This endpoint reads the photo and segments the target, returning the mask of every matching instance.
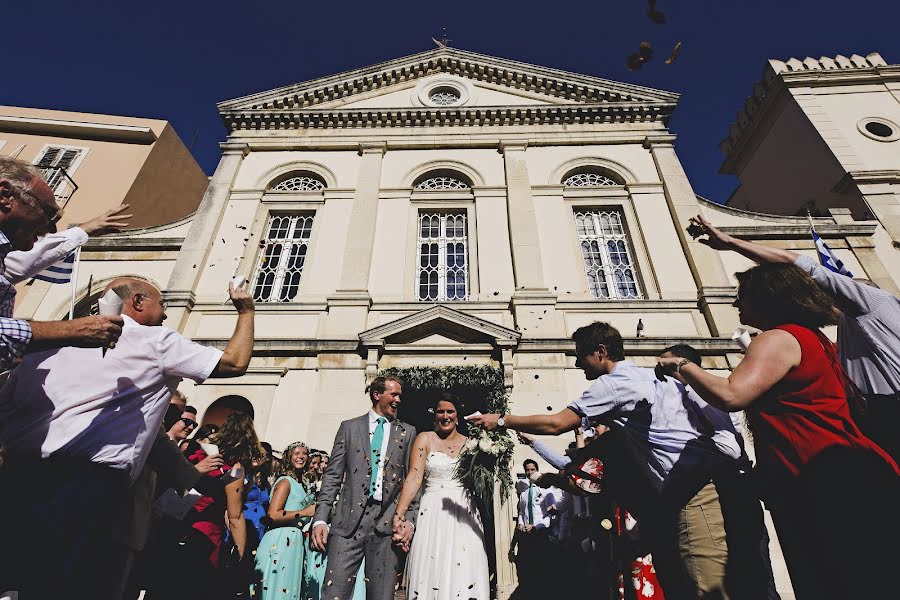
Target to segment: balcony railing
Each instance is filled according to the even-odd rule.
[[[53,192],[61,209],[64,207],[78,189],[77,185],[64,168],[58,167],[37,168]]]

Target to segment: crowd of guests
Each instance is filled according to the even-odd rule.
[[[591,383],[582,395],[557,414],[521,415],[476,414],[467,419],[487,429],[508,428],[559,472],[541,475],[536,461],[526,461],[510,558],[516,562],[522,599],[555,594],[604,597],[612,573],[619,572],[621,598],[777,599],[761,502],[771,512],[797,599],[880,598],[900,531],[900,475],[896,426],[900,412],[900,302],[893,294],[829,270],[805,256],[729,237],[698,216],[693,223],[711,249],[737,251],[760,264],[738,275],[737,306],[741,322],[759,331],[740,362],[726,378],[704,370],[701,352],[677,344],[661,352],[655,368],[641,368],[625,358],[622,335],[607,323],[595,322],[574,332],[576,363]],[[326,523],[335,487],[317,507],[317,494],[330,457],[296,441],[278,456],[258,438],[251,416],[235,411],[220,425],[199,425],[197,412],[176,389],[181,380],[235,377],[246,373],[254,343],[254,303],[248,292],[230,285],[228,293],[238,317],[224,350],[200,345],[163,326],[167,306],[159,289],[140,277],[118,277],[105,286],[123,300],[121,315],[88,317],[51,323],[13,319],[16,285],[63,258],[93,235],[121,231],[128,219],[123,210],[108,212],[78,227],[55,232],[59,213],[51,190],[30,165],[0,157],[0,369],[9,371],[0,392],[0,439],[3,443],[0,507],[0,591],[21,590],[23,600],[88,596],[98,598],[227,598],[319,599],[329,584],[323,526],[310,532],[310,521]],[[558,453],[534,435],[556,435],[575,430],[576,439],[567,453]],[[614,547],[604,562],[589,559],[605,539]],[[356,576],[354,598],[365,597],[364,565]],[[829,325],[838,325],[837,347],[821,331]],[[747,455],[747,437],[753,439],[755,466]]]
[[[825,268],[808,257],[730,237],[699,216],[692,222],[712,249],[737,251],[761,264],[739,274],[736,306],[741,322],[760,331],[730,375],[724,378],[702,369],[702,356],[690,347],[673,346],[659,356],[656,369],[640,368],[625,358],[621,334],[607,323],[596,322],[575,331],[576,364],[592,382],[584,393],[560,413],[528,416],[488,414],[470,419],[488,430],[503,427],[531,434],[555,435],[600,424],[600,435],[564,465],[567,485],[594,458],[602,458],[604,489],[638,522],[642,546],[649,552],[664,595],[671,598],[776,598],[760,500],[771,513],[797,599],[876,598],[886,591],[880,573],[890,572],[900,529],[900,470],[897,465],[897,418],[900,407],[900,336],[897,329],[900,299],[867,281],[858,281]],[[743,411],[747,434],[752,438],[756,461],[753,468],[746,454],[743,422],[730,416]],[[637,575],[633,591],[650,598],[655,591]],[[828,325],[838,325],[837,348],[821,331]],[[521,528],[532,536],[539,526]]]

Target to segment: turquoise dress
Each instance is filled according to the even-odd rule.
[[[274,528],[265,533],[258,547],[255,560],[257,575],[256,580],[261,582],[259,592],[253,595],[264,600],[301,600],[301,587],[305,562],[305,545],[301,528],[310,518],[301,519],[300,526],[286,526]],[[307,490],[300,482],[288,477],[281,477],[275,483],[275,487],[282,480],[287,480],[290,485],[290,491],[284,507],[284,511],[295,511],[303,509],[314,502],[314,489]]]

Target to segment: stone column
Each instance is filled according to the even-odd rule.
[[[504,156],[507,191],[507,210],[515,287],[511,302],[512,311],[518,328],[525,337],[559,338],[567,335],[562,315],[555,310],[556,295],[550,292],[544,280],[543,264],[533,198],[525,154],[527,143],[515,141],[511,142],[501,142],[500,149]]]
[[[222,156],[201,202],[194,216],[170,277],[166,290],[168,325],[180,331],[195,302],[195,289],[223,217],[233,184],[243,159],[249,152],[249,146],[243,143],[223,142],[220,146],[222,150]]]
[[[356,335],[367,328],[366,319],[371,302],[368,283],[376,231],[376,222],[381,176],[382,160],[387,145],[383,142],[360,145],[361,162],[354,197],[339,286],[335,293],[328,297],[328,314],[322,325],[322,333],[324,337],[338,338]]]
[[[716,251],[693,240],[686,232],[690,218],[702,212],[700,205],[673,147],[675,135],[660,135],[646,138],[644,145],[651,153],[662,182],[667,203],[683,250],[689,262],[692,275],[698,290],[698,301],[714,336],[730,335],[739,324],[736,313],[731,306],[734,300],[734,288]]]
[[[883,289],[887,290],[896,295],[900,293],[896,283],[878,254],[875,240],[871,237],[846,237],[848,247],[854,254],[866,273],[853,273],[858,277],[865,276]],[[850,209],[846,208],[833,208],[828,211],[836,224],[841,225],[850,225],[855,222]]]

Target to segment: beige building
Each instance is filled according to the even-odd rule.
[[[128,203],[133,214],[130,226],[138,228],[169,223],[195,212],[209,181],[170,124],[166,121],[118,116],[5,106],[0,106],[0,154],[18,157],[41,167],[58,200],[66,208],[60,226],[84,221],[103,211]]]
[[[229,132],[222,158],[195,216],[89,243],[84,252],[78,291],[85,307],[114,275],[146,276],[167,291],[169,325],[205,343],[225,345],[236,316],[224,303],[226,285],[235,273],[247,276],[258,304],[256,348],[247,375],[184,388],[193,403],[215,419],[240,396],[253,406],[258,432],[277,448],[299,438],[314,447],[329,448],[339,422],[368,410],[364,386],[381,368],[422,366],[492,366],[502,373],[515,413],[558,411],[587,386],[568,339],[575,328],[599,319],[611,322],[626,336],[626,352],[640,364],[651,365],[663,346],[679,341],[699,347],[709,368],[728,370],[742,358],[730,335],[738,325],[733,272],[749,266],[740,256],[716,253],[693,241],[684,231],[690,217],[700,212],[733,234],[814,254],[805,217],[762,215],[709,202],[696,196],[677,156],[667,124],[677,102],[677,94],[453,49],[435,50],[222,103],[218,107]],[[849,268],[896,290],[897,250],[890,245],[889,221],[856,220],[843,205],[822,196],[816,227]],[[60,319],[67,307],[68,290],[53,290],[37,305],[19,308],[20,315]],[[498,581],[503,595],[514,587],[514,573],[505,557],[511,519],[498,518]],[[729,164],[753,163],[755,153],[782,152],[774,141],[729,155]],[[760,207],[768,192],[755,190],[736,165],[744,185],[734,197]],[[872,67],[872,57],[842,68],[846,76],[898,67]],[[422,414],[421,395],[406,388],[406,415]],[[744,119],[739,135],[766,137],[754,119]],[[791,597],[782,564],[778,584]]]

